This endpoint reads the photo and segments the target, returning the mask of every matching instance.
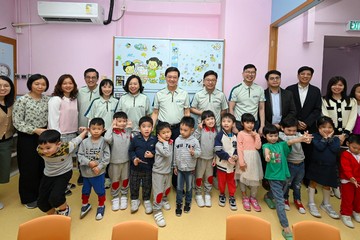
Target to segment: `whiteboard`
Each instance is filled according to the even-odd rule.
[[[120,97],[124,92],[123,88],[128,77],[133,74],[138,75],[142,80],[144,88],[144,93],[148,95],[152,103],[154,93],[166,87],[165,70],[171,66],[176,67],[180,70],[179,87],[185,90],[190,94],[190,99],[197,92],[203,88],[202,82],[204,73],[209,70],[215,71],[218,75],[217,88],[223,90],[224,40],[207,40],[185,39],[140,38],[118,37],[114,37],[113,46],[113,77],[115,89],[115,96]]]

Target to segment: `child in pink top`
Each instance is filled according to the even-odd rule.
[[[261,142],[260,135],[254,131],[255,119],[252,114],[246,113],[242,115],[241,122],[244,129],[238,133],[237,138],[237,149],[238,153],[239,163],[236,169],[236,178],[240,180],[240,188],[242,195],[242,202],[244,210],[250,211],[252,206],[254,210],[258,212],[262,210],[256,198],[257,194],[258,188],[263,177],[263,172],[262,170],[261,159],[258,151],[261,147]],[[250,199],[246,193],[246,187],[250,187]]]

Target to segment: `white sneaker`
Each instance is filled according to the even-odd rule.
[[[341,194],[340,189],[338,186],[337,188],[333,188],[334,196],[339,199],[341,199]]]
[[[2,202],[0,202],[0,209],[3,209],[4,207],[4,206]]]
[[[308,204],[309,208],[309,211],[312,216],[316,217],[321,218],[321,215],[317,208],[315,203],[310,203]]]
[[[151,204],[150,200],[146,200],[144,201],[145,213],[147,214],[151,214],[153,210],[152,208],[152,204]]]
[[[154,217],[156,224],[160,227],[165,227],[166,225],[166,224],[165,220],[161,211],[159,213],[158,211],[155,215],[154,213]]]
[[[324,210],[331,218],[338,219],[339,217],[339,216],[335,211],[330,204],[323,204],[323,202],[320,206],[320,208]]]
[[[127,209],[128,205],[127,197],[126,196],[122,196],[120,199],[120,209],[123,210]]]
[[[355,212],[354,210],[353,213],[353,217],[355,221],[360,223],[360,214]]]
[[[112,201],[112,211],[118,211],[120,209],[120,205],[119,204],[120,200],[117,196],[116,198],[113,198]]]
[[[211,207],[212,206],[212,202],[211,197],[210,195],[205,195],[205,206],[207,207]]]
[[[132,214],[138,211],[138,209],[140,205],[140,200],[138,199],[134,200],[131,200],[131,212]]]
[[[199,208],[200,207],[201,208],[205,206],[204,200],[202,195],[196,195],[195,198],[196,202]]]
[[[354,225],[352,221],[351,216],[341,215],[341,219],[345,226],[349,227],[350,228],[354,228]]]
[[[165,210],[169,211],[171,208],[170,203],[168,201],[164,201],[162,202],[162,206]]]

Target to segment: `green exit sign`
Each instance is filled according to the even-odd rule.
[[[347,29],[345,30],[350,31],[360,31],[360,20],[351,20],[353,21],[349,21],[347,25]]]

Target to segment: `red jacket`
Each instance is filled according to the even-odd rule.
[[[345,151],[341,154],[340,165],[340,179],[343,179],[348,180],[353,177],[355,178],[357,182],[360,182],[360,164],[355,158],[349,151]]]

